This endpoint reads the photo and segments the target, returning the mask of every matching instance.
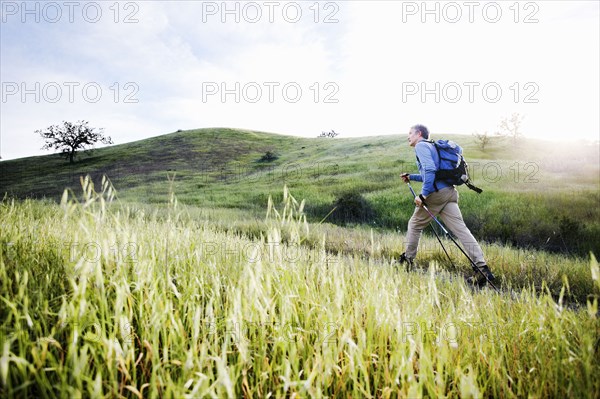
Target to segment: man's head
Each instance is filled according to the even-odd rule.
[[[424,139],[427,140],[429,137],[429,133],[427,128],[423,125],[418,124],[411,127],[411,128],[408,135],[408,141],[410,146],[413,147],[419,142]]]

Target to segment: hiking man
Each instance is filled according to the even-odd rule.
[[[465,224],[460,210],[458,206],[458,192],[454,186],[444,181],[435,181],[435,173],[440,162],[439,157],[434,145],[429,140],[429,131],[424,125],[416,125],[410,128],[408,136],[408,144],[415,149],[419,174],[402,173],[401,178],[406,184],[411,180],[423,183],[421,192],[414,200],[416,207],[414,212],[409,221],[405,242],[406,251],[400,257],[400,263],[407,263],[412,266],[417,250],[422,231],[431,222],[431,217],[422,207],[424,202],[431,213],[435,216],[439,215],[450,231],[459,239],[468,255],[473,260],[475,264],[488,279],[493,282],[494,276],[487,265],[481,248]],[[467,279],[470,283],[478,285],[485,285],[487,280],[478,272],[476,275]]]

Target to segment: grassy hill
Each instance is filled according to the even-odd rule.
[[[161,205],[166,204],[172,190],[180,203],[207,209],[239,209],[250,217],[262,217],[269,195],[280,198],[284,184],[307,202],[306,212],[310,220],[321,221],[336,205],[336,200],[348,192],[363,195],[370,210],[365,218],[352,221],[383,229],[404,230],[412,209],[410,194],[397,178],[401,171],[415,171],[413,150],[408,146],[404,135],[355,138],[303,138],[232,129],[200,129],[173,133],[140,141],[98,149],[91,156],[83,155],[72,166],[57,154],[1,162],[0,192],[16,198],[26,197],[59,199],[65,187],[78,190],[80,177],[89,174],[97,184],[104,174],[110,178],[123,201]],[[508,139],[497,139],[483,152],[471,136],[438,135],[455,140],[463,146],[475,181],[485,192],[479,196],[466,188],[460,188],[462,213],[475,235],[491,242],[497,241],[507,244],[581,254],[600,249],[599,173],[600,163],[598,146],[573,142],[568,145],[523,139],[516,146]],[[276,160],[260,161],[268,151],[276,155]],[[343,217],[335,219],[337,209],[328,219],[342,221]],[[171,185],[168,176],[175,179]]]
[[[558,397],[597,398],[600,387],[600,311],[600,270],[594,256],[578,257],[482,242],[482,247],[499,280],[500,292],[469,287],[463,279],[470,267],[452,245],[448,245],[456,267],[450,267],[434,237],[423,237],[415,270],[408,272],[393,261],[402,249],[406,222],[412,210],[411,198],[396,176],[403,170],[414,170],[412,151],[401,136],[342,139],[305,139],[225,129],[209,129],[177,133],[103,149],[71,166],[55,155],[2,162],[1,191],[7,193],[0,203],[0,397],[8,397],[448,397]],[[452,136],[464,146],[482,195],[460,188],[462,213],[477,237],[528,246],[565,251],[598,247],[598,148],[523,141],[518,148],[503,140],[481,152],[469,136]],[[347,191],[363,196],[352,206],[338,201],[337,206],[372,210],[361,220],[318,223]],[[116,202],[110,182],[101,183],[103,174],[110,176],[118,191]],[[268,150],[279,156],[275,161],[260,161]],[[13,200],[29,196],[49,198],[45,200]],[[84,173],[94,177],[94,188],[88,179],[78,180]],[[72,191],[55,203],[66,186]]]

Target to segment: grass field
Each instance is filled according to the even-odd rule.
[[[364,196],[373,210],[372,217],[355,222],[383,231],[405,230],[412,208],[411,196],[398,177],[401,171],[416,171],[413,150],[407,144],[405,135],[356,138],[302,138],[231,129],[201,129],[173,133],[136,142],[98,149],[91,156],[81,155],[79,161],[71,165],[58,155],[3,161],[0,176],[0,193],[7,193],[10,198],[50,198],[58,202],[65,188],[78,189],[80,176],[90,175],[98,186],[103,175],[108,176],[119,191],[122,201],[163,206],[171,189],[176,192],[180,203],[201,208],[209,211],[234,209],[257,218],[262,214],[269,196],[281,201],[281,187],[286,185],[299,197],[307,200],[306,214],[310,222],[319,222],[332,211],[337,199],[345,193],[354,192]],[[522,138],[516,146],[510,139],[496,139],[482,152],[472,137],[438,134],[436,138],[452,138],[463,146],[475,181],[485,191],[480,196],[464,187],[460,189],[462,213],[475,236],[489,242],[577,255],[587,257],[590,251],[600,254],[600,151],[598,143],[554,143]],[[268,163],[260,161],[267,151],[275,153],[279,158]]]
[[[110,397],[309,397],[425,397],[597,397],[600,387],[598,296],[600,289],[598,263],[593,259],[585,264],[564,264],[567,278],[580,272],[590,283],[588,303],[573,309],[565,306],[562,299],[569,289],[566,285],[558,299],[530,287],[497,294],[490,290],[472,292],[455,273],[446,272],[433,261],[420,273],[406,273],[378,255],[382,244],[373,237],[363,250],[345,254],[326,251],[327,233],[323,235],[321,245],[307,246],[313,226],[307,223],[300,204],[285,190],[282,203],[268,204],[265,234],[254,238],[233,232],[224,232],[203,218],[191,218],[173,200],[162,214],[111,203],[112,192],[109,183],[99,195],[86,180],[83,199],[64,196],[61,206],[36,201],[2,202],[1,260],[3,340],[0,373],[3,397],[105,396]],[[518,273],[518,263],[509,266]]]
[[[502,290],[473,290],[463,282],[470,266],[446,239],[455,267],[451,266],[434,238],[425,235],[421,243],[417,270],[408,273],[393,262],[403,250],[403,233],[413,205],[396,178],[401,171],[415,169],[413,155],[401,136],[352,139],[304,139],[241,131],[208,129],[178,133],[100,150],[71,167],[55,155],[2,162],[0,216],[0,397],[523,397],[561,397],[598,398],[600,390],[600,272],[596,258],[600,231],[597,145],[576,149],[524,141],[517,147],[500,140],[482,152],[469,137],[456,137],[464,146],[482,196],[460,187],[462,215],[478,238]],[[359,192],[375,213],[370,219],[335,224],[321,222],[344,192]],[[268,150],[280,156],[273,162],[259,161]]]

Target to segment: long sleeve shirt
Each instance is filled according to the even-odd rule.
[[[417,160],[417,166],[419,170],[419,174],[410,174],[410,180],[424,182],[420,193],[425,197],[436,191],[434,186],[435,174],[439,164],[439,157],[435,149],[433,144],[425,141],[421,141],[415,145],[415,152]],[[443,181],[436,181],[437,190],[451,186],[450,184]]]

